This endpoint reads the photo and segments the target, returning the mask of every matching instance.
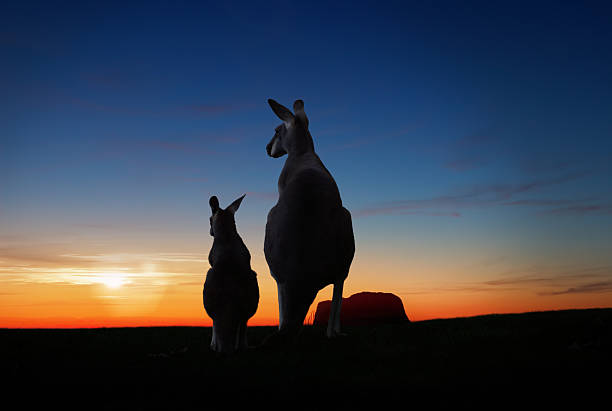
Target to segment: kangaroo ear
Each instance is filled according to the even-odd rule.
[[[292,122],[294,120],[294,116],[289,109],[278,103],[274,100],[272,99],[268,99],[268,103],[274,112],[283,122],[288,123]]]
[[[309,123],[308,119],[304,111],[304,104],[303,100],[300,99],[295,101],[293,107],[295,115],[304,125],[307,129]]]
[[[219,208],[219,202],[216,196],[212,196],[209,200],[209,204],[211,208],[212,212],[214,215]]]
[[[245,193],[244,195],[239,198],[229,205],[226,210],[230,211],[233,215],[238,209],[243,199],[246,195]]]

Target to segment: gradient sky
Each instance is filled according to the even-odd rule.
[[[209,196],[218,195],[222,207],[247,192],[237,216],[237,227],[251,253],[261,292],[260,308],[250,324],[273,324],[278,321],[276,289],[262,253],[267,211],[276,203],[276,182],[285,159],[269,159],[264,149],[279,121],[265,102],[270,97],[290,107],[295,99],[303,98],[317,152],[337,181],[345,206],[352,212],[357,251],[344,291],[345,296],[364,290],[397,293],[412,320],[491,313],[612,306],[612,13],[607,3],[573,2],[380,2],[338,4],[282,1],[255,7],[252,2],[145,2],[138,5],[102,1],[96,6],[65,2],[3,2],[0,16],[0,327],[57,327],[171,324],[210,325],[200,298],[212,237],[208,234]],[[315,301],[332,297],[330,286]]]

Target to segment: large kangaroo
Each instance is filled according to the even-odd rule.
[[[211,267],[207,274],[203,290],[203,304],[206,311],[213,320],[213,327],[211,349],[218,352],[232,353],[236,350],[247,348],[247,320],[256,313],[259,299],[259,292],[256,274],[250,267],[250,253],[236,230],[234,215],[238,209],[244,196],[240,197],[224,210],[220,208],[217,196],[212,196],[209,201],[212,212],[210,220],[210,233],[214,238],[213,244],[208,257]]]
[[[268,215],[265,235],[264,252],[272,277],[277,281],[279,306],[279,332],[297,332],[303,324],[306,315],[319,290],[333,283],[333,296],[326,336],[333,337],[340,334],[340,315],[343,285],[348,275],[355,249],[351,215],[343,206],[336,182],[315,152],[313,140],[308,128],[308,122],[302,100],[296,100],[293,106],[295,114],[270,98],[268,102],[274,113],[284,122],[275,128],[276,133],[267,146],[268,155],[275,158],[288,155],[278,181],[279,199]]]

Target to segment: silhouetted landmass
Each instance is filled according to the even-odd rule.
[[[341,322],[344,326],[353,326],[383,324],[398,323],[409,321],[404,309],[402,301],[399,297],[391,293],[375,292],[361,292],[342,299]],[[318,303],[314,316],[313,325],[327,325],[331,304],[331,300],[326,300]]]
[[[607,400],[612,359],[612,309],[592,309],[458,318],[374,326],[345,327],[348,337],[327,340],[324,327],[305,326],[296,344],[281,350],[262,346],[231,356],[222,356],[210,351],[211,328],[189,327],[121,328],[65,330],[0,330],[0,364],[6,383],[2,386],[6,403],[12,395],[22,410],[36,406],[89,409],[168,409],[189,408],[208,409],[220,398],[233,403],[246,400],[272,408],[278,407],[280,398],[289,396],[300,405],[290,409],[319,408],[332,402],[362,405],[369,401],[381,404],[399,400],[402,409],[420,403],[449,406],[482,404],[490,408],[513,406],[546,407],[561,405],[585,409]],[[250,344],[258,344],[276,327],[253,327],[248,330]]]

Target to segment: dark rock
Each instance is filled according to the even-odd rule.
[[[391,293],[375,292],[360,292],[342,300],[341,317],[341,323],[344,325],[369,325],[385,323],[410,322],[405,313],[402,301],[399,297]],[[319,302],[314,316],[313,325],[327,325],[329,317],[331,301],[329,300]]]

